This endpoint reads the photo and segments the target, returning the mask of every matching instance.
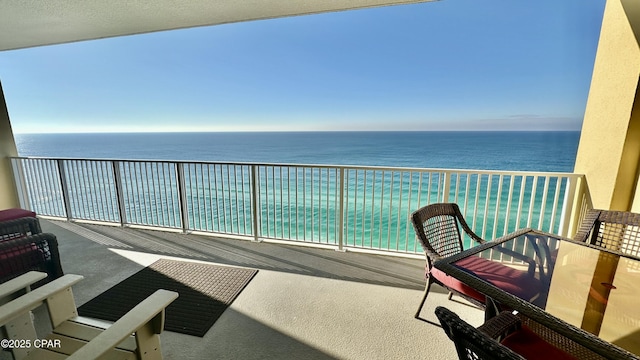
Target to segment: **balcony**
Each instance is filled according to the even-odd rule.
[[[85,278],[73,290],[79,306],[162,256],[260,269],[255,277],[203,338],[165,331],[161,336],[164,356],[169,359],[451,359],[456,357],[453,345],[439,327],[412,318],[423,291],[424,260],[356,253],[347,253],[324,249],[233,240],[216,237],[60,221],[41,220],[43,231],[55,233],[59,239],[63,270],[67,273],[82,274]],[[434,286],[423,310],[423,318],[437,322],[433,312],[436,305],[445,305],[473,324],[480,325],[484,314],[455,297],[451,302],[442,288]]]
[[[35,210],[43,219],[43,230],[57,234],[65,272],[80,274],[86,278],[74,289],[79,306],[162,256],[260,269],[256,277],[202,339],[166,331],[163,335],[163,348],[166,358],[222,359],[303,358],[378,359],[455,358],[453,345],[439,327],[412,318],[424,288],[424,257],[408,220],[411,211],[433,202],[458,202],[473,230],[488,240],[526,226],[566,235],[573,231],[583,209],[591,206],[580,174],[312,165],[27,158],[16,157],[11,160],[22,206]],[[433,310],[438,304],[451,308],[472,324],[480,325],[484,314],[460,300],[448,301],[444,290],[436,287],[423,310],[423,317],[436,322]]]

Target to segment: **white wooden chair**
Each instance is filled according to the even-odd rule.
[[[30,290],[30,286],[41,280],[46,278],[47,274],[43,272],[31,271],[23,275],[0,284],[0,306],[22,295]]]
[[[165,290],[158,290],[135,307],[114,323],[79,317],[71,289],[71,286],[83,279],[80,275],[66,275],[29,292],[29,285],[41,279],[44,273],[31,272],[0,285],[0,300],[10,298],[17,292],[28,292],[0,306],[0,324],[9,340],[21,340],[24,348],[15,347],[12,351],[15,359],[124,359],[162,359],[159,335],[164,327],[164,309],[178,297],[177,293]],[[46,305],[50,317],[52,332],[48,334],[37,334],[29,312],[41,305]],[[39,343],[46,338],[48,343]]]

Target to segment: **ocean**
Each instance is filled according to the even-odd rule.
[[[19,156],[63,157],[95,159],[138,159],[237,162],[354,165],[495,170],[572,172],[579,139],[579,132],[264,132],[260,133],[245,132],[241,133],[114,133],[70,134],[15,134]]]
[[[309,242],[377,249],[412,253],[421,251],[414,238],[408,215],[420,206],[439,201],[456,201],[467,212],[466,217],[473,229],[484,238],[493,238],[525,226],[537,227],[552,232],[560,231],[565,196],[574,182],[572,175],[537,175],[520,172],[572,172],[579,139],[579,132],[304,132],[300,133],[186,133],[18,134],[16,140],[20,156],[54,158],[164,161],[83,161],[21,160],[31,206],[40,214],[81,219],[142,225],[254,237],[256,230],[260,238]],[[463,169],[468,171],[319,167],[304,165],[376,166],[408,168]],[[521,173],[485,173],[486,169]],[[215,162],[204,165],[196,161]]]

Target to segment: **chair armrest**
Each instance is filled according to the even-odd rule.
[[[0,305],[12,300],[16,293],[23,290],[28,291],[30,286],[39,281],[46,278],[48,274],[41,272],[31,271],[1,284],[0,285]]]
[[[521,326],[521,321],[519,317],[508,311],[504,311],[488,320],[482,325],[477,329],[492,338],[498,340],[502,339],[508,335],[512,332],[518,330]]]
[[[83,277],[79,275],[66,275],[21,296],[4,305],[0,306],[0,326],[4,325],[8,322],[16,318],[22,314],[39,306],[47,299],[58,293],[59,293],[68,289],[73,285],[83,279]]]
[[[512,239],[525,234],[533,230],[535,230],[529,227],[527,228],[522,228],[498,238],[491,240],[497,242],[502,240],[506,238],[507,239]]]
[[[103,355],[115,347],[129,336],[148,324],[152,325],[155,333],[159,333],[163,330],[164,324],[164,309],[178,297],[178,293],[161,289],[155,292],[137,305],[125,315],[96,337],[69,357],[69,360],[95,359]]]

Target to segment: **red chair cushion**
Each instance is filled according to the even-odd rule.
[[[534,274],[530,274],[527,269],[521,270],[505,265],[499,262],[493,261],[475,256],[456,261],[456,265],[462,266],[467,270],[479,277],[501,289],[521,298],[526,300],[530,300],[540,293],[541,284],[540,280],[535,278]]]
[[[27,210],[18,208],[10,208],[12,209],[0,210],[0,221],[5,221],[17,219],[27,217],[36,217],[36,213],[32,211]]]
[[[577,359],[561,350],[548,343],[541,338],[524,325],[520,330],[514,332],[507,336],[501,343],[513,351],[527,359],[562,360],[577,360]]]
[[[9,249],[5,249],[0,252],[0,278],[11,275],[23,273],[36,267],[46,261],[46,257],[42,249],[34,244],[28,244]]]
[[[435,268],[431,268],[431,276],[432,276],[447,287],[451,289],[455,290],[480,302],[485,303],[486,299],[484,295],[456,279]]]

